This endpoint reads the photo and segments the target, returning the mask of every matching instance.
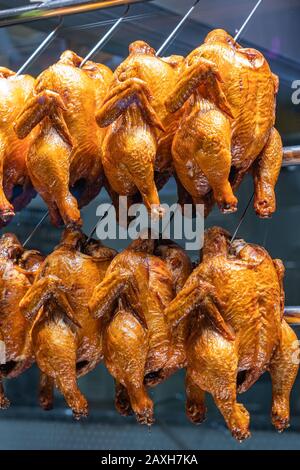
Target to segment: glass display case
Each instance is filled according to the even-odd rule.
[[[265,247],[273,257],[282,259],[286,269],[285,280],[286,306],[300,309],[300,213],[300,101],[292,98],[300,83],[299,29],[300,3],[296,0],[262,0],[254,11],[257,0],[185,0],[162,0],[131,2],[112,2],[67,2],[61,1],[35,2],[0,0],[0,65],[17,71],[55,28],[52,39],[27,66],[25,71],[35,76],[55,62],[63,51],[70,49],[84,58],[100,39],[100,45],[93,55],[92,60],[106,65],[113,70],[127,57],[129,43],[139,39],[144,40],[157,50],[169,39],[162,51],[163,56],[177,54],[185,56],[203,41],[208,32],[215,28],[222,28],[234,36],[244,24],[238,40],[243,46],[256,48],[265,55],[273,72],[279,76],[280,85],[277,97],[276,125],[281,135],[285,149],[285,157],[276,188],[277,210],[270,220],[257,218],[251,203],[245,215],[243,214],[252,193],[252,178],[246,176],[237,193],[239,201],[238,212],[224,216],[216,207],[205,221],[205,228],[216,225],[223,227],[233,233],[243,216],[239,237]],[[55,409],[45,412],[38,407],[38,371],[35,365],[19,377],[5,383],[6,393],[11,402],[11,407],[0,414],[0,449],[156,449],[300,449],[300,403],[299,396],[300,378],[296,380],[291,399],[291,427],[281,435],[272,428],[270,418],[271,396],[271,382],[267,373],[241,398],[251,415],[252,438],[241,445],[233,440],[212,400],[208,396],[208,419],[200,426],[193,426],[185,417],[184,369],[150,392],[155,404],[155,423],[150,429],[137,424],[134,417],[122,418],[114,408],[114,382],[102,363],[95,370],[79,380],[80,387],[90,403],[90,416],[80,423],[74,422],[61,394],[55,391]],[[48,209],[38,195],[2,231],[15,233],[23,243],[30,236],[27,247],[49,254],[59,241],[62,229],[53,227],[47,218],[36,228]],[[104,189],[91,203],[82,209],[83,229],[86,234],[90,233],[96,221],[96,209],[100,202],[110,202],[109,196]],[[172,177],[159,193],[163,202],[177,202],[176,183]],[[119,251],[129,243],[123,240],[105,240],[106,244]],[[105,3],[119,5],[106,8]],[[195,251],[193,261],[199,257]],[[300,331],[295,324],[296,334]]]

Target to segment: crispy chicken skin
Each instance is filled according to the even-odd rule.
[[[20,243],[15,235],[10,233],[5,233],[0,240],[0,340],[4,342],[5,346],[5,362],[0,365],[0,408],[5,408],[10,404],[5,397],[2,383],[3,379],[16,377],[33,364],[34,359],[30,339],[30,324],[22,314],[19,308],[19,303],[22,298],[30,287],[36,272],[42,261],[42,257],[39,252],[32,250],[25,250]]]
[[[26,165],[26,158],[33,135],[29,136],[25,140],[20,140],[16,135],[13,129],[12,125],[32,90],[34,85],[34,78],[28,75],[24,75],[16,76],[14,72],[4,67],[0,67],[0,90],[1,94],[0,111],[0,225],[3,226],[14,216],[15,212],[20,210],[26,206],[34,196],[35,192],[30,181]]]
[[[171,92],[166,102],[167,108],[174,113],[184,105],[184,113],[173,141],[172,150],[175,169],[178,177],[187,192],[192,196],[194,203],[205,203],[205,197],[212,191],[215,200],[223,212],[232,212],[236,210],[237,200],[233,193],[247,171],[252,171],[255,189],[254,208],[260,217],[270,217],[275,210],[276,206],[274,189],[282,163],[282,144],[280,136],[274,127],[275,119],[275,100],[278,89],[278,77],[272,73],[266,60],[261,53],[254,49],[241,47],[230,35],[223,30],[218,29],[210,32],[202,45],[195,49],[186,57],[181,76],[175,88]]]
[[[185,355],[180,343],[180,348],[177,347],[179,342],[177,336],[174,342],[164,312],[165,307],[170,303],[176,292],[184,283],[191,271],[190,260],[180,247],[171,243],[161,249],[164,254],[165,259],[154,255],[154,241],[139,239],[134,242],[114,259],[109,268],[104,279],[95,289],[89,305],[92,314],[97,318],[103,318],[103,351],[105,363],[109,371],[116,380],[116,398],[115,403],[118,410],[122,415],[128,415],[133,410],[140,423],[150,425],[153,421],[153,403],[147,393],[145,385],[154,385],[167,377],[185,364]]]
[[[15,122],[15,130],[19,138],[25,138],[40,121],[41,129],[31,146],[27,159],[27,165],[33,184],[48,205],[51,219],[56,226],[62,223],[66,225],[81,226],[81,221],[79,208],[89,203],[99,192],[103,184],[103,174],[101,158],[101,149],[104,132],[97,125],[95,119],[96,106],[103,98],[112,77],[112,72],[104,65],[88,62],[80,69],[82,59],[71,51],[65,51],[58,62],[41,73],[36,80],[34,89],[21,112]]]
[[[40,403],[43,408],[48,409],[52,407],[53,394],[52,385],[56,385],[64,396],[76,419],[86,416],[88,412],[88,404],[77,385],[77,378],[93,369],[102,358],[101,327],[101,320],[96,320],[89,314],[87,305],[95,286],[102,280],[115,252],[93,240],[86,244],[86,238],[79,229],[66,229],[59,245],[45,260],[33,284],[20,303],[20,308],[25,317],[32,322],[32,346],[36,361],[43,374],[40,392]]]
[[[206,231],[204,244],[202,261],[188,279],[183,288],[167,308],[165,313],[174,328],[183,319],[188,317],[190,325],[186,341],[187,368],[186,381],[187,403],[186,408],[188,416],[193,423],[201,423],[205,417],[204,392],[211,393],[233,436],[241,441],[249,437],[249,414],[242,404],[237,403],[237,394],[248,390],[265,371],[270,371],[273,392],[272,403],[272,421],[277,430],[281,432],[289,425],[289,397],[298,369],[298,364],[295,360],[299,352],[299,348],[296,335],[283,318],[284,302],[284,293],[282,285],[284,269],[281,260],[272,260],[266,250],[256,245],[249,244],[241,240],[235,240],[230,248],[230,236],[225,230],[215,227]]]
[[[96,118],[100,127],[108,127],[103,146],[103,165],[106,176],[113,191],[118,194],[132,197],[140,192],[144,203],[150,212],[151,206],[155,216],[162,214],[158,193],[158,189],[166,182],[172,171],[171,145],[175,129],[178,114],[173,115],[166,110],[165,101],[170,91],[175,85],[183,58],[178,56],[162,59],[155,56],[155,51],[146,43],[142,41],[136,41],[129,46],[129,55],[115,71],[113,80],[103,103],[97,114]]]

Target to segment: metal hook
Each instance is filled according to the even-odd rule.
[[[24,71],[27,67],[33,63],[33,62],[39,55],[50,43],[53,40],[61,26],[63,22],[63,18],[61,16],[59,22],[59,23],[53,31],[51,31],[41,44],[38,47],[18,70],[16,73],[16,77],[17,76],[24,72]]]

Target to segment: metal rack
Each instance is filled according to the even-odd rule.
[[[26,61],[17,73],[23,72],[50,43],[55,36],[62,23],[62,17],[69,15],[94,11],[122,5],[127,6],[127,8],[123,15],[117,19],[107,33],[100,39],[83,60],[82,65],[111,38],[114,32],[126,15],[131,4],[147,2],[150,0],[111,0],[91,1],[69,0],[53,0],[51,1],[0,11],[0,27],[12,25],[17,25],[33,21],[52,18],[59,18],[59,23]],[[300,145],[284,147],[282,167],[300,165]],[[172,40],[189,17],[197,5],[202,3],[197,0],[185,14],[157,51],[157,55],[161,54],[165,48]],[[237,39],[248,22],[251,19],[262,0],[259,0],[254,7],[235,36]],[[286,307],[286,314],[300,320],[300,306]],[[36,226],[25,242],[25,245],[42,223],[47,216],[47,212]]]

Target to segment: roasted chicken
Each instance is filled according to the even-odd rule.
[[[45,260],[33,284],[20,303],[20,308],[25,317],[32,323],[32,346],[38,366],[44,374],[40,392],[40,405],[46,409],[51,408],[53,398],[52,385],[56,385],[64,396],[76,419],[86,416],[88,412],[88,404],[77,385],[77,377],[91,371],[102,358],[101,329],[101,321],[91,317],[88,311],[88,303],[94,288],[104,277],[106,270],[115,254],[114,250],[101,246],[100,242],[92,241],[86,243],[86,238],[80,230],[66,229],[59,245]]]
[[[88,62],[80,69],[82,59],[70,51],[65,51],[58,62],[40,74],[36,80],[34,88],[21,112],[15,122],[15,131],[20,139],[26,137],[38,123],[41,123],[41,129],[31,146],[27,159],[28,170],[34,185],[48,206],[52,222],[56,225],[64,224],[77,226],[81,225],[79,208],[89,203],[99,192],[103,183],[103,175],[101,159],[101,149],[104,132],[97,125],[95,120],[96,106],[102,100],[112,78],[112,73],[106,66]]]
[[[130,54],[114,72],[114,77],[104,101],[96,117],[99,127],[108,127],[103,145],[103,164],[105,173],[111,187],[117,194],[132,197],[138,193],[142,196],[143,201],[150,212],[151,208],[155,216],[163,214],[158,195],[158,189],[166,182],[172,171],[171,145],[176,126],[178,112],[175,116],[168,112],[165,103],[166,98],[175,85],[183,58],[178,56],[162,59],[155,56],[155,51],[146,43],[142,41],[136,41],[130,45],[129,50]]]
[[[109,371],[116,380],[116,398],[115,403],[119,412],[124,415],[129,414],[132,408],[139,422],[150,425],[153,421],[153,403],[147,393],[144,382],[144,378],[147,385],[153,385],[160,381],[185,364],[185,354],[177,335],[173,341],[170,329],[164,314],[164,309],[170,302],[174,296],[176,291],[181,288],[191,271],[190,260],[180,247],[174,244],[163,246],[159,252],[163,253],[165,260],[153,255],[154,247],[154,241],[140,239],[135,241],[112,261],[104,279],[95,289],[89,305],[92,314],[97,318],[103,318],[103,350],[105,363]]]
[[[34,250],[25,250],[20,243],[15,235],[10,233],[5,233],[0,240],[0,339],[3,343],[2,344],[1,350],[5,357],[4,360],[1,356],[0,367],[0,408],[5,408],[9,405],[9,401],[5,398],[2,381],[7,378],[11,378],[16,377],[32,365],[34,358],[30,338],[30,324],[22,314],[19,308],[19,303],[22,298],[30,287],[36,272],[42,261],[42,257],[40,253]]]
[[[236,211],[237,200],[233,193],[242,180],[243,176],[250,170],[253,174],[255,190],[255,210],[260,217],[270,217],[275,210],[276,206],[274,188],[280,171],[282,159],[282,144],[280,136],[274,127],[275,119],[275,100],[279,84],[278,77],[272,73],[264,56],[255,49],[242,47],[225,31],[218,29],[210,32],[202,45],[191,52],[185,59],[180,79],[166,101],[167,108],[176,113],[184,104],[184,112],[173,141],[172,152],[177,176],[188,193],[192,196],[194,203],[205,203],[210,191],[223,213]],[[211,202],[209,197],[208,202],[209,209]]]
[[[18,76],[12,71],[4,67],[0,67],[0,88],[1,92],[0,111],[0,225],[3,226],[14,216],[15,212],[20,210],[27,205],[35,194],[34,190],[31,183],[26,166],[26,157],[32,140],[34,136],[33,134],[22,141],[17,137],[13,129],[12,125],[32,90],[34,85],[34,78],[28,75],[22,75]]]
[[[248,390],[266,370],[271,374],[273,394],[272,403],[272,422],[278,431],[283,431],[289,424],[289,397],[298,369],[299,346],[296,335],[283,318],[284,306],[284,296],[283,285],[284,267],[280,260],[273,260],[265,250],[257,245],[249,244],[242,240],[235,240],[230,246],[230,236],[225,230],[215,227],[206,231],[204,244],[202,261],[188,279],[183,288],[167,308],[165,313],[174,329],[184,317],[188,319],[189,327],[186,342],[187,368],[186,382],[187,400],[186,408],[188,416],[193,423],[201,423],[205,417],[205,392],[211,393],[233,436],[241,441],[249,436],[249,413],[242,404],[237,403],[237,394]]]

